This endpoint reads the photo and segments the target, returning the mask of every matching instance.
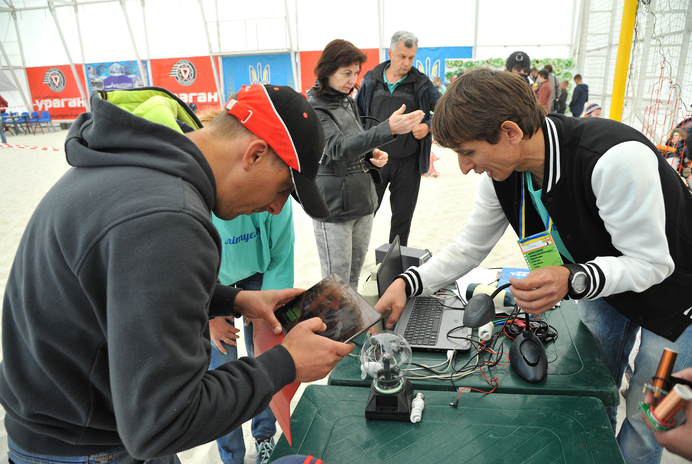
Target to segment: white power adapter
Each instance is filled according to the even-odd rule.
[[[492,321],[478,328],[478,335],[481,341],[489,341],[493,334],[494,325]]]

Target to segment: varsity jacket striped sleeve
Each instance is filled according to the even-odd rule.
[[[663,197],[656,159],[651,156],[651,150],[641,142],[629,141],[615,146],[603,155],[596,165],[592,175],[592,185],[601,217],[612,237],[613,245],[622,252],[621,256],[602,256],[586,263],[580,263],[592,278],[585,298],[592,299],[628,291],[641,292],[667,278],[674,270],[673,260],[669,253],[665,230],[665,219]],[[422,266],[410,268],[402,276],[407,283],[407,296],[428,295],[462,276],[478,265],[487,255],[503,234],[508,224],[493,188],[492,179],[484,175],[479,181],[476,202],[463,231],[446,247]],[[546,188],[551,188],[560,178],[553,178]]]
[[[628,291],[641,292],[661,282],[672,274],[675,266],[669,251],[665,230],[666,223],[664,202],[657,162],[647,146],[637,141],[629,141],[614,146],[606,152],[597,163],[592,174],[592,185],[599,214],[612,238],[613,245],[621,252],[621,256],[600,256],[587,263],[580,263],[592,277],[585,299],[593,299]]]

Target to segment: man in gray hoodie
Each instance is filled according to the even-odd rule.
[[[295,289],[251,292],[220,285],[217,280],[221,255],[221,240],[211,220],[211,212],[226,220],[254,212],[278,214],[291,193],[309,214],[322,218],[329,213],[314,182],[325,139],[319,119],[305,98],[288,87],[254,85],[244,88],[205,129],[186,104],[164,89],[150,88],[92,94],[92,112],[80,115],[65,139],[67,161],[73,166],[44,197],[30,220],[17,251],[4,295],[2,329],[4,359],[0,367],[0,401],[5,409],[10,459],[16,464],[32,462],[65,463],[88,457],[90,462],[121,464],[141,460],[176,463],[175,453],[217,439],[266,409],[273,395],[290,383],[321,379],[354,347],[314,334],[326,328],[317,317],[295,327],[281,343],[256,358],[243,358],[208,371],[211,348],[208,325],[209,317],[230,315],[264,319],[276,333],[282,330],[272,311],[302,291]]]

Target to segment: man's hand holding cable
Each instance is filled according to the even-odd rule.
[[[391,329],[398,320],[406,304],[407,297],[406,294],[406,285],[404,280],[398,277],[388,288],[385,293],[379,300],[375,306],[378,311],[384,315],[390,313],[386,325],[387,329]]]
[[[523,279],[516,279],[510,278],[510,290],[518,306],[527,313],[538,315],[552,308],[566,296],[568,292],[568,282],[570,275],[570,271],[566,268],[562,266],[548,266],[546,267],[532,271]]]

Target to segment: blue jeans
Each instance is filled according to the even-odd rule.
[[[634,367],[626,400],[626,415],[618,436],[618,441],[625,460],[629,464],[639,463],[655,464],[660,462],[663,449],[655,440],[642,417],[638,402],[643,400],[645,395],[642,391],[642,387],[651,380],[656,373],[664,347],[679,352],[673,373],[692,366],[692,326],[689,326],[674,343],[645,329],[641,329],[641,345],[634,361]],[[618,388],[620,388],[624,372],[640,326],[619,313],[603,299],[578,301],[580,318],[589,329],[604,360]],[[606,408],[614,430],[616,425],[617,408]]]
[[[123,446],[118,447],[108,452],[87,456],[55,456],[32,454],[23,450],[15,445],[8,437],[8,454],[10,463],[19,464],[73,464],[77,463],[86,464],[134,464],[138,463],[157,464],[182,464],[176,454],[162,458],[151,459],[144,461],[138,460],[132,457]]]
[[[229,434],[216,440],[222,462],[226,464],[243,464],[246,451],[242,428],[241,426]],[[252,419],[251,429],[253,437],[259,441],[273,437],[276,432],[276,419],[271,409],[267,408],[264,412]],[[238,358],[237,346],[232,346],[221,342],[228,354],[225,355],[212,343],[212,357],[209,369],[214,369],[219,366]],[[263,275],[258,273],[236,283],[236,286],[245,290],[260,290],[263,282]],[[243,324],[245,341],[248,356],[254,357],[253,329],[251,325],[247,326]]]

